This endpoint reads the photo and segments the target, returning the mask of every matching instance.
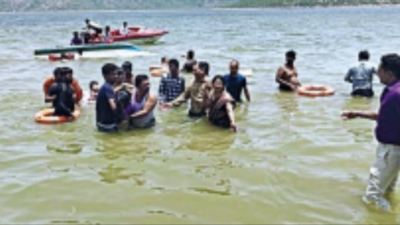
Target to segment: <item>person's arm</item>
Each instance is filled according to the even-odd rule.
[[[165,92],[166,90],[166,86],[165,88],[166,84],[165,79],[163,76],[161,79],[161,82],[159,86],[159,92],[160,104],[164,103],[166,100]]]
[[[351,68],[346,75],[345,77],[345,81],[351,83],[353,82],[352,79],[353,70]]]
[[[250,93],[248,89],[247,80],[245,77],[243,82],[245,95],[248,102],[251,102]]]
[[[293,85],[289,82],[285,80],[282,78],[284,74],[285,73],[283,68],[281,67],[280,67],[277,72],[276,77],[276,81],[278,84],[285,85],[292,88],[293,89],[295,89],[294,85]]]
[[[226,105],[226,108],[230,122],[230,127],[233,131],[234,132],[236,133],[237,131],[237,127],[235,123],[235,119],[233,107],[232,103],[228,102]]]
[[[178,107],[184,103],[189,99],[190,95],[191,88],[190,87],[186,89],[185,92],[184,92],[180,95],[174,100],[172,102],[165,104],[169,107]]]
[[[111,109],[115,112],[117,111],[117,107],[115,99],[115,93],[112,88],[108,88],[110,89],[107,89],[105,93],[108,100],[109,105]]]
[[[375,112],[357,111],[349,111],[342,113],[342,115],[341,116],[343,120],[349,120],[357,118],[360,118],[373,120],[377,120],[379,114]]]
[[[49,89],[48,94],[45,95],[45,103],[50,103],[55,101],[56,97],[56,88],[57,88],[56,84],[52,83],[54,84],[50,85]]]
[[[131,116],[131,118],[139,118],[145,116],[153,110],[156,105],[158,100],[156,96],[154,96],[150,95],[145,104],[143,110],[139,111]]]

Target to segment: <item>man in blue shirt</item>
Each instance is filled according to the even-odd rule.
[[[71,41],[70,45],[81,45],[83,44],[83,40],[79,37],[79,33],[75,31],[73,34],[74,37],[73,38]]]
[[[97,127],[100,132],[108,132],[106,133],[118,132],[118,126],[117,126],[120,121],[118,121],[117,109],[115,93],[113,89],[113,85],[117,77],[118,66],[112,64],[105,64],[102,68],[102,72],[105,82],[99,91],[96,103],[96,117]]]
[[[359,54],[359,64],[351,68],[348,72],[345,78],[345,81],[353,84],[353,89],[352,94],[353,96],[372,97],[374,96],[373,85],[373,77],[377,72],[374,65],[368,62],[370,55],[368,51],[361,51]]]
[[[166,103],[171,102],[180,96],[185,90],[185,78],[179,75],[179,61],[175,59],[170,59],[168,65],[169,63],[169,69],[170,73],[165,76],[162,77],[161,80],[159,88],[159,92],[160,104],[162,103]]]
[[[228,74],[224,76],[224,80],[228,93],[234,98],[236,102],[242,102],[241,97],[243,90],[244,90],[245,95],[248,102],[251,102],[250,95],[247,85],[247,81],[246,78],[242,75],[238,73],[239,69],[239,63],[237,60],[233,60],[230,64],[230,74]]]

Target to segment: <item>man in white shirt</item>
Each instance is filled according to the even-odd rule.
[[[128,23],[126,21],[125,23],[124,21],[123,26],[120,30],[120,34],[123,35],[127,35],[130,31],[128,27]]]

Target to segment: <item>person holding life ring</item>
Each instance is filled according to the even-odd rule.
[[[279,85],[279,89],[285,91],[296,91],[297,88],[301,85],[298,79],[298,73],[294,63],[296,59],[296,52],[292,50],[291,50],[286,53],[286,64],[282,66],[278,69],[276,77],[276,81]]]
[[[70,85],[73,89],[75,94],[74,97],[75,103],[79,103],[82,99],[83,95],[83,93],[82,89],[77,80],[73,78],[73,71],[71,68],[65,67],[63,68],[56,68],[53,73],[53,77],[50,77],[46,79],[43,85],[43,90],[45,97],[45,102],[48,103],[53,102],[55,99],[49,95],[50,86],[55,82],[59,81],[60,77],[61,79],[61,74],[65,71],[66,76],[70,77],[71,79]]]

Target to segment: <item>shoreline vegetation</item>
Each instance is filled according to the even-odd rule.
[[[279,8],[301,8],[334,7],[355,7],[362,6],[366,7],[381,6],[392,6],[400,4],[400,0],[269,0],[265,1],[261,0],[121,0],[117,1],[113,0],[60,0],[56,1],[52,0],[0,0],[0,12],[42,12],[65,11],[133,11],[137,10],[139,11],[154,10],[158,11],[163,10],[196,9],[219,9],[223,10],[248,9]]]

